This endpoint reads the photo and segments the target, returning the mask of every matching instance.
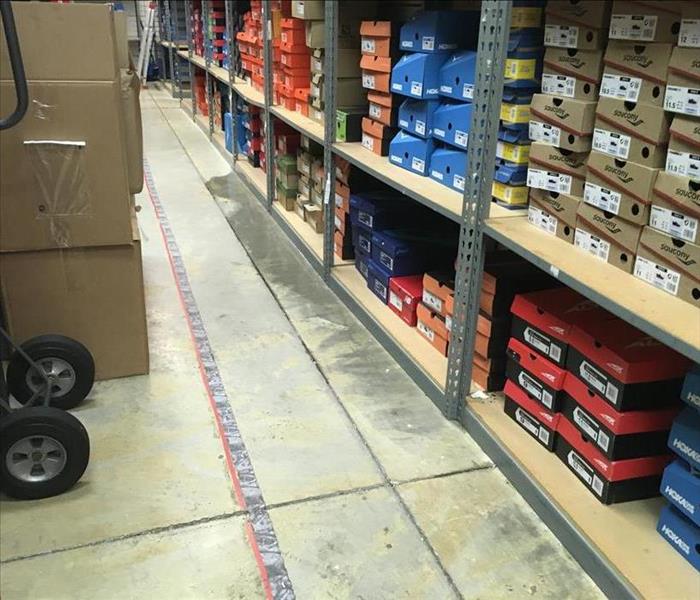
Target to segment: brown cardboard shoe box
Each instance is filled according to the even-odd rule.
[[[535,189],[531,189],[530,194],[530,201],[528,209],[528,219],[531,224],[569,243],[573,243],[578,208],[581,201],[580,198],[565,194]]]
[[[675,112],[700,117],[700,61],[697,48],[674,47],[671,57],[668,70],[668,79],[664,104],[665,109]]]
[[[530,147],[527,183],[529,187],[567,194],[574,196],[582,197],[586,176],[588,152],[578,153],[561,149],[538,142],[533,142]]]
[[[639,242],[635,264],[634,275],[650,284],[671,294],[689,303],[700,309],[700,246],[675,239],[650,227],[645,227]]]
[[[548,47],[573,48],[584,50],[599,50],[604,48],[607,40],[607,29],[601,29],[582,24],[575,23],[568,19],[552,14],[546,14],[545,18],[544,39],[544,45]]]
[[[677,115],[673,119],[670,129],[670,137],[666,162],[665,170],[675,174],[687,176],[695,180],[700,180],[700,120],[684,115]]]
[[[687,177],[675,175],[665,172],[661,172],[656,181],[653,192],[649,224],[652,227],[676,238],[700,245],[700,182],[694,181]]]
[[[593,150],[613,155],[624,160],[628,160],[651,167],[662,167],[665,161],[666,151],[669,135],[670,116],[660,107],[640,102],[636,103],[610,98],[601,97],[597,103],[595,128],[593,139]]]
[[[149,357],[140,238],[134,216],[131,242],[123,245],[43,250],[0,254],[0,291],[9,333],[18,341],[22,342],[32,337],[49,333],[68,336],[84,344],[94,356],[97,380],[149,373]]]
[[[659,106],[663,105],[665,89],[667,78],[667,72],[673,46],[667,43],[658,43],[638,44],[617,40],[610,40],[604,58],[604,69],[600,92],[601,96],[618,98],[634,102],[643,102]]]
[[[660,169],[645,166],[636,163],[615,158],[609,155],[594,151],[590,153],[588,160],[588,171],[584,193],[584,200],[599,209],[613,213],[628,221],[642,225],[648,224],[649,206],[653,187]]]
[[[65,247],[130,244],[132,240],[130,220],[129,181],[119,78],[112,81],[75,82],[32,81],[28,83],[30,106],[28,112],[19,124],[0,133],[0,221],[2,228],[0,239],[0,252],[35,250]],[[14,83],[3,80],[0,84],[0,107],[14,106]]]
[[[545,51],[542,79],[542,93],[552,95],[561,96],[591,101],[597,101],[601,76],[603,51],[599,50],[582,50],[567,48],[550,47]]]
[[[596,257],[629,273],[632,272],[636,250],[641,232],[642,226],[628,222],[611,213],[602,211],[582,201],[578,209],[574,244],[578,247]]]
[[[543,124],[552,126],[556,128],[553,132],[553,138],[550,137],[551,145],[576,152],[584,152],[590,150],[596,103],[588,101],[557,97],[541,94],[535,94],[532,99],[530,109],[531,114],[530,129],[530,136],[533,141],[544,141],[539,134]]]
[[[390,141],[396,133],[396,129],[386,126],[367,117],[362,119],[362,146],[378,155],[383,156],[388,155]]]
[[[551,15],[566,19],[573,24],[577,24],[599,29],[606,29],[609,22],[611,6],[609,1],[591,0],[547,0],[545,11],[548,19]]]
[[[638,42],[655,42],[676,43],[680,26],[682,2],[674,0],[645,0],[641,2],[634,0],[614,0],[612,8],[609,33],[610,40],[620,39]]]

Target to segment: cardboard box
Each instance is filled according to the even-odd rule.
[[[640,240],[634,270],[635,276],[695,306],[700,308],[700,246],[675,239],[650,227],[645,227]]]
[[[700,47],[700,8],[697,4],[690,2],[683,2],[681,9],[682,17],[680,29],[678,36],[678,46],[683,47],[692,47],[696,48]]]
[[[398,113],[398,103],[393,103],[393,95],[375,91],[370,91],[367,96],[369,103],[368,113],[370,118],[378,122],[391,127],[395,127],[397,123]]]
[[[416,325],[418,332],[430,342],[443,356],[447,356],[448,346],[448,339],[444,336],[440,335],[440,331],[447,333],[444,323],[444,320],[436,313],[432,311],[420,302],[417,307],[417,321]]]
[[[362,119],[362,146],[372,152],[381,156],[386,156],[389,152],[389,144],[392,136],[396,130],[366,117]]]
[[[295,189],[285,188],[281,183],[277,182],[276,189],[276,199],[285,210],[290,211],[294,209],[295,202],[297,197],[297,190]]]
[[[321,20],[307,20],[305,24],[305,43],[308,48],[325,48],[325,22]]]
[[[433,271],[424,274],[422,282],[422,302],[429,308],[444,317],[448,315],[448,301],[454,297],[454,273],[437,272]]]
[[[374,56],[364,55],[359,63],[362,70],[362,87],[371,90],[385,93],[389,93],[390,89],[390,84],[392,64],[392,57]]]
[[[597,100],[602,68],[602,50],[584,50],[555,48],[551,47],[546,50],[542,76],[542,93],[550,95],[561,96],[591,101]]]
[[[141,255],[141,244],[134,218],[131,243],[122,245],[60,249],[0,254],[0,287],[8,332],[19,342],[48,333],[66,335],[85,345],[94,357],[97,380],[134,375],[147,374],[149,370],[149,357]]]
[[[584,193],[584,200],[600,210],[607,211],[619,216],[628,221],[642,225],[647,223],[652,192],[659,170],[629,161],[624,161],[599,152],[591,152],[588,159],[588,173]]]
[[[554,449],[557,425],[560,417],[545,408],[540,404],[536,402],[510,380],[505,383],[504,394],[505,398],[504,405],[504,412],[544,447],[550,451]]]
[[[304,217],[306,222],[309,223],[313,230],[317,233],[323,233],[323,209],[319,206],[310,203],[304,205]]]
[[[388,304],[391,310],[397,314],[402,320],[412,327],[416,326],[417,320],[417,307],[420,303],[422,292],[422,275],[409,275],[407,276],[391,277],[389,284],[389,293]]]
[[[324,50],[317,48],[318,49],[313,49],[310,64],[310,71],[313,73],[324,73]]]
[[[310,205],[310,200],[302,196],[300,192],[297,196],[294,206],[294,212],[304,221],[306,217],[305,208],[309,203]]]
[[[392,69],[391,74],[391,87],[390,91],[418,99],[437,99],[439,94],[439,71],[448,58],[449,54],[443,53],[431,54],[413,53],[404,55]]]
[[[308,177],[301,174],[298,181],[298,193],[297,197],[302,199],[308,202],[311,200],[311,187],[312,185]]]
[[[472,121],[472,114],[474,105],[470,103],[456,103],[454,104],[442,103],[434,109],[432,117],[432,136],[437,139],[445,142],[462,150],[466,150],[467,148],[469,134]],[[429,112],[430,105],[426,104],[427,108],[426,113]]]
[[[435,149],[430,158],[430,177],[444,185],[458,192],[464,192],[468,159],[467,152],[445,147]]]
[[[686,176],[696,181],[700,180],[700,122],[691,117],[683,115],[675,115],[670,128],[670,137],[666,161],[665,170],[674,174]]]
[[[661,510],[657,527],[657,531],[671,546],[680,556],[691,564],[696,570],[700,570],[700,557],[697,553],[693,553],[691,549],[696,549],[700,544],[700,529],[678,512],[674,506],[664,506]]]
[[[596,104],[595,102],[535,94],[532,99],[530,109],[532,117],[529,129],[531,140],[537,141],[575,152],[584,152],[590,150]]]
[[[391,162],[405,169],[426,177],[429,173],[429,165],[432,154],[435,149],[435,144],[432,138],[424,140],[405,133],[400,130],[391,141],[388,150]]]
[[[292,16],[299,19],[312,20],[323,20],[325,16],[325,11],[324,0],[292,0]]]
[[[624,160],[628,160],[650,167],[660,167],[664,164],[669,133],[670,118],[661,107],[643,103],[633,103],[617,99],[601,97],[597,105],[595,128],[593,138],[593,149]]]
[[[602,211],[586,203],[581,203],[577,213],[577,221],[574,239],[574,245],[599,259],[609,263],[631,274],[633,268],[635,253],[641,232],[642,225],[630,223],[611,213]]]
[[[341,232],[336,231],[334,235],[334,251],[336,255],[339,258],[344,261],[349,260],[355,260],[355,254],[354,249],[352,245],[347,245],[346,240],[349,238],[344,238]]]
[[[570,243],[574,243],[574,236],[578,207],[580,203],[580,198],[561,193],[533,189],[530,193],[530,203],[528,209],[528,221],[535,226],[550,234]]]
[[[433,116],[440,104],[437,100],[416,100],[408,98],[403,101],[399,107],[398,124],[401,129],[418,137],[427,138],[433,134]]]
[[[660,0],[640,2],[627,0],[614,0],[610,22],[609,36],[611,40],[629,40],[637,42],[656,42],[677,43],[681,19],[679,3]]]
[[[588,153],[578,153],[560,149],[540,142],[533,142],[530,147],[527,183],[529,187],[575,196],[582,197],[586,175]]]
[[[697,117],[700,116],[700,62],[696,48],[687,48],[675,47],[669,63],[669,70],[667,86],[664,101],[664,108],[670,111]]]
[[[665,172],[660,172],[654,186],[649,223],[650,226],[675,238],[700,245],[700,183],[693,181],[687,177],[675,175]]]
[[[334,225],[336,230],[345,238],[352,240],[352,227],[351,220],[348,213],[341,208],[336,207],[334,210]]]
[[[29,82],[30,110],[20,123],[0,134],[0,223],[4,224],[0,238],[0,252],[47,249],[65,247],[131,244],[132,240],[129,197],[130,189],[120,83],[116,80],[87,82]],[[0,83],[0,107],[14,106],[14,83],[5,81]]]
[[[591,50],[599,50],[605,47],[607,39],[607,31],[603,29],[599,29],[585,25],[575,24],[569,20],[555,15],[548,14],[545,19],[544,36],[544,45],[548,47],[555,47],[572,49]]]
[[[610,2],[597,0],[547,0],[545,12],[547,21],[553,16],[564,19],[573,24],[577,24],[598,29],[603,29],[607,28],[610,17]]]
[[[470,50],[455,52],[440,68],[439,81],[440,86],[439,91],[440,95],[461,101],[471,101],[473,97],[476,72],[477,53]],[[533,72],[532,77],[536,76]]]
[[[677,459],[666,467],[661,484],[661,493],[671,505],[684,515],[700,528],[700,480],[685,461]]]
[[[668,440],[668,448],[674,452],[684,460],[695,470],[700,470],[700,413],[690,407],[684,407],[676,417],[673,422]]]
[[[362,140],[362,121],[365,117],[366,111],[366,106],[361,108],[349,109],[344,110],[340,108],[336,110],[336,142],[357,142]]]
[[[380,264],[368,257],[367,262],[367,286],[384,304],[388,304],[388,293],[390,281],[390,273]]]
[[[611,40],[607,48],[604,59],[605,66],[600,94],[602,96],[616,98],[632,102],[643,102],[659,106],[663,105],[663,101],[667,77],[667,71],[671,55],[672,44],[637,44],[621,41]]]
[[[398,40],[396,23],[391,21],[363,21],[360,26],[361,44],[361,51],[363,55],[389,57],[396,53],[398,44]]]
[[[682,401],[700,411],[700,365],[695,364],[688,372],[685,377],[681,397]]]

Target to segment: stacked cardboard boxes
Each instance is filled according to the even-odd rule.
[[[508,349],[508,357],[505,410],[526,432],[549,450],[554,452],[600,501],[606,504],[657,496],[663,471],[671,459],[666,443],[671,425],[678,412],[678,400],[684,375],[690,365],[686,359],[566,287],[516,296],[512,306],[513,324]]]
[[[192,49],[195,54],[202,57],[204,56],[204,32],[202,14],[202,5],[201,0],[193,0],[190,16],[190,29],[192,37]]]
[[[86,345],[95,359],[97,379],[147,373],[149,362],[139,234],[131,195],[141,191],[143,180],[138,78],[129,67],[125,13],[113,13],[109,6],[90,4],[16,3],[13,11],[20,40],[52,39],[56,50],[47,54],[42,44],[23,44],[22,52],[32,106],[20,123],[0,134],[0,221],[3,225],[0,240],[0,288],[4,321],[18,343],[37,335],[52,333],[67,335]],[[5,37],[0,33],[0,105],[14,106],[14,86]]]
[[[257,90],[262,91],[264,84],[264,61],[261,2],[251,2],[251,10],[245,12],[242,17],[243,25],[240,31],[236,32],[236,39],[239,51],[241,76],[245,79],[250,81]]]
[[[214,64],[223,67],[227,49],[226,30],[226,22],[224,0],[209,0],[208,5],[208,12],[206,44],[206,57],[211,60]]]

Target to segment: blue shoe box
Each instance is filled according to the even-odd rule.
[[[369,276],[369,267],[370,255],[363,252],[359,250],[355,246],[355,266],[357,271],[361,274],[363,278],[367,281]]]
[[[356,226],[353,226],[353,245],[355,249],[367,255],[370,255],[372,250],[372,230],[365,227],[358,223]]]
[[[393,276],[413,275],[425,270],[429,253],[427,245],[423,240],[415,241],[410,233],[395,230],[391,231],[374,232],[372,236],[372,261],[380,266]]]
[[[449,148],[440,148],[435,150],[431,158],[430,169],[430,177],[442,184],[459,192],[464,192],[467,163],[467,152],[456,150]]]
[[[365,194],[351,194],[350,216],[353,227],[358,226],[370,231],[379,230],[404,224],[413,216],[412,204],[403,196],[394,191],[387,192],[372,192]]]
[[[423,176],[427,176],[429,172],[430,160],[432,154],[435,148],[435,144],[432,137],[424,140],[413,136],[402,131],[399,132],[390,143],[389,153],[390,161],[395,164],[405,169]]]
[[[684,382],[683,388],[681,393],[681,397],[684,402],[700,411],[700,365],[695,364],[686,375]]]
[[[682,458],[693,468],[700,471],[700,412],[691,407],[686,407],[679,414],[674,421],[670,431],[668,444],[669,448]]]
[[[437,99],[439,95],[439,69],[449,57],[447,53],[429,54],[414,53],[404,55],[392,69],[391,78],[391,91],[406,96],[422,100]]]
[[[367,281],[368,287],[382,302],[388,304],[389,285],[391,273],[373,259],[371,257],[368,261],[368,274]]]
[[[473,99],[476,68],[476,62],[477,54],[473,51],[462,51],[454,54],[446,61],[440,69],[439,76],[439,95],[461,101],[472,101]]]
[[[426,53],[441,52],[457,49],[465,41],[469,41],[471,46],[476,47],[478,36],[480,16],[480,11],[457,11],[445,10],[443,11],[427,11],[419,13],[401,27],[399,38],[399,46],[402,51],[422,52]]]
[[[659,520],[657,526],[657,532],[668,541],[671,546],[697,570],[700,571],[700,529],[682,515],[672,506],[665,506],[661,511]]]
[[[400,128],[412,134],[425,139],[431,137],[432,133],[433,114],[439,105],[439,101],[435,100],[420,100],[406,99],[400,106],[398,116],[398,123]]]
[[[471,125],[473,108],[473,104],[463,103],[458,103],[454,104],[442,104],[435,112],[433,122],[433,137],[450,144],[460,149],[466,150],[468,141],[468,135]]]
[[[688,465],[682,459],[677,459],[666,467],[661,484],[661,492],[672,505],[698,526],[700,526],[700,474],[693,473]]]
[[[527,175],[528,165],[517,165],[508,162],[502,159],[497,159],[494,174],[494,180],[512,186],[524,186],[527,182]]]
[[[497,135],[498,140],[499,140],[512,144],[520,144],[529,142],[529,133],[527,128],[512,128],[504,127],[502,123]]]

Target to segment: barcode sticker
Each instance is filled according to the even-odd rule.
[[[336,214],[334,220],[335,227],[336,229],[341,230],[342,228],[342,222],[340,218]]]
[[[455,145],[460,146],[466,148],[468,143],[468,135],[466,132],[459,130],[455,130],[455,142],[454,140]]]
[[[372,253],[371,252],[371,240],[368,238],[360,234],[358,237],[358,243],[362,251],[363,251],[368,254]]]
[[[362,142],[362,146],[367,149],[371,151],[373,151],[374,145],[374,139],[370,136],[364,132],[363,131]]]
[[[606,241],[584,230],[577,228],[575,232],[574,242],[575,246],[584,250],[601,260],[607,261],[610,253],[610,244]]]
[[[655,263],[641,256],[637,256],[635,262],[634,275],[639,278],[656,287],[676,296],[677,295],[680,281],[680,274],[677,272],[661,265]]]
[[[614,213],[619,214],[621,199],[621,194],[613,190],[608,189],[593,183],[586,182],[584,190],[584,201],[602,210]]]
[[[363,37],[361,39],[361,49],[362,53],[374,54],[376,50],[375,40],[371,38]]]
[[[527,175],[527,186],[533,188],[542,189],[553,192],[571,194],[572,176],[556,172],[551,172],[538,169],[528,168]]]
[[[601,429],[598,433],[597,442],[598,446],[607,452],[609,447],[610,437]]]
[[[431,170],[431,177],[432,177],[440,181],[443,181],[444,177],[442,172],[435,170]]]
[[[432,342],[434,341],[435,335],[433,331],[425,324],[419,320],[417,323],[417,328],[426,338]]]
[[[567,457],[567,462],[576,473],[589,485],[591,485],[593,480],[593,476],[587,464],[572,450],[569,453]]]
[[[575,94],[576,80],[574,77],[551,74],[543,74],[541,83],[542,85],[542,93],[573,98]]]
[[[685,47],[693,47],[697,48],[700,47],[700,19],[682,19],[678,39],[678,46]]]
[[[547,445],[549,442],[550,435],[548,431],[542,426],[540,426],[539,430],[538,437],[543,444]]]
[[[447,315],[445,319],[445,325],[447,330],[451,332],[452,328],[452,317],[451,315]]]
[[[667,85],[664,101],[664,108],[665,110],[693,116],[700,116],[700,89]]]
[[[373,285],[375,293],[376,292],[386,303],[387,297],[387,291],[386,286],[383,285],[380,281],[376,280],[375,280]]]
[[[523,145],[506,143],[498,140],[496,152],[497,157],[508,161],[520,164],[527,164],[529,157],[530,144]]]
[[[358,211],[358,221],[362,224],[371,229],[373,225],[373,216],[368,213],[363,211]]]
[[[452,86],[443,84],[441,84],[439,89],[440,93],[445,94],[451,95],[453,90]]]
[[[592,486],[592,488],[597,495],[602,497],[603,489],[603,483],[601,479],[596,475],[593,475]]]
[[[462,175],[455,174],[453,178],[453,186],[457,189],[461,191],[464,191],[465,187],[465,179]]]
[[[658,18],[656,15],[653,15],[612,14],[611,19],[609,33],[609,39],[616,39],[654,42]]]
[[[335,194],[335,203],[336,207],[342,207],[344,203],[344,199],[340,194],[336,193]]]
[[[400,297],[394,292],[390,290],[389,295],[389,303],[394,306],[397,310],[402,311],[403,305],[403,303]]]
[[[533,378],[523,371],[520,371],[517,377],[518,382],[522,388],[528,392],[537,399],[541,399],[543,389],[542,385]]]
[[[550,124],[537,121],[529,120],[529,140],[541,142],[548,145],[557,146],[557,148],[560,144],[561,129]]]
[[[538,437],[540,425],[534,418],[522,409],[518,407],[515,412],[515,419],[520,425],[534,436]]]
[[[473,100],[474,89],[474,85],[465,83],[463,86],[462,91],[462,96],[464,99]]]
[[[416,81],[412,81],[411,84],[411,95],[419,97],[423,97],[422,96],[423,89],[422,82]]]
[[[423,291],[422,298],[423,302],[429,307],[433,309],[438,312],[442,312],[442,308],[443,304],[442,300],[433,294],[428,291],[424,289]]]
[[[697,237],[698,225],[698,220],[694,218],[687,216],[682,213],[654,205],[652,205],[650,218],[649,222],[650,226],[674,237],[694,243]]]
[[[548,337],[526,326],[524,333],[524,340],[531,346],[549,356],[550,342]]]
[[[600,96],[622,99],[633,102],[637,102],[643,81],[639,78],[604,73],[600,89]]]
[[[377,104],[373,103],[369,103],[369,113],[370,117],[377,119],[381,117],[382,111],[381,106]]]
[[[579,30],[577,26],[550,25],[546,23],[545,27],[544,44],[546,46],[568,48],[576,48],[578,44],[578,40]]]
[[[422,45],[421,43],[422,50],[427,51],[433,51],[435,46],[435,38],[431,36],[423,36],[422,39]]]
[[[363,73],[362,78],[362,87],[369,89],[375,89],[375,76],[369,73]]]
[[[700,154],[692,154],[669,149],[667,155],[665,170],[674,174],[686,176],[696,180],[700,180]]]
[[[553,398],[552,394],[548,391],[544,389],[542,391],[542,395],[540,399],[542,403],[545,406],[550,409],[552,409],[553,405]]]
[[[368,277],[368,264],[365,262],[360,262],[359,267],[360,272],[366,281]]]
[[[412,170],[416,171],[420,173],[424,173],[425,165],[425,161],[417,157],[412,157],[411,166]]]
[[[577,425],[580,430],[587,434],[589,438],[595,440],[597,439],[599,427],[578,405],[573,412],[573,420],[575,425]]]
[[[596,390],[601,396],[605,396],[606,388],[608,379],[602,372],[585,360],[579,365],[579,376]]]
[[[415,125],[415,130],[418,135],[425,135],[425,122],[421,120],[416,120]]]
[[[557,345],[553,342],[550,345],[549,351],[549,355],[553,360],[558,362],[560,360],[561,356],[562,348]]]
[[[632,137],[602,129],[595,128],[592,143],[593,149],[618,158],[627,159],[629,155],[629,151]]]
[[[379,255],[380,261],[381,264],[385,266],[388,270],[393,271],[393,258],[389,255],[384,252],[385,251],[380,251]]]

